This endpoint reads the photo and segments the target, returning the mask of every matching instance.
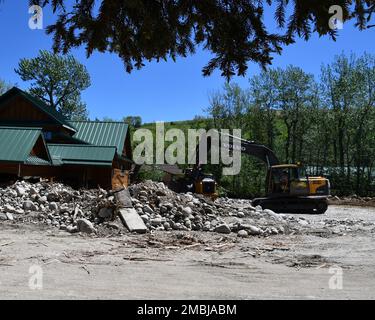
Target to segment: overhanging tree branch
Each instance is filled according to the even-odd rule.
[[[141,69],[147,61],[174,60],[179,56],[185,57],[194,53],[197,46],[201,46],[213,56],[203,69],[203,74],[208,77],[216,68],[228,79],[234,75],[245,75],[249,62],[254,62],[265,68],[272,63],[273,54],[280,54],[284,46],[292,44],[297,36],[308,40],[312,34],[327,35],[334,40],[337,35],[336,31],[329,28],[328,21],[332,16],[328,9],[333,5],[339,5],[343,11],[343,20],[355,19],[357,27],[361,30],[374,26],[370,23],[375,7],[372,0],[317,0],[313,1],[299,0],[229,0],[225,1],[213,0],[134,0],[130,1],[108,0],[101,0],[99,9],[95,9],[95,0],[77,0],[73,3],[62,0],[32,0],[30,2],[44,6],[49,5],[58,13],[56,22],[47,28],[47,33],[53,35],[54,51],[66,53],[72,48],[85,46],[88,57],[95,51],[103,52],[107,51],[115,53],[123,60],[126,71],[131,72],[134,68]],[[275,9],[275,20],[281,29],[278,33],[270,32],[264,22],[264,11]],[[293,8],[292,12],[287,10],[288,4]]]

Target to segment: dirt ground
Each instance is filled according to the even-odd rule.
[[[310,231],[300,234],[271,236],[267,238],[258,237],[238,238],[236,234],[226,235],[203,232],[161,232],[145,235],[126,234],[122,236],[92,237],[68,233],[32,224],[0,223],[0,299],[238,299],[375,299],[375,287],[374,267],[375,263],[375,208],[339,206],[331,206],[325,215],[297,215],[313,222]],[[338,234],[319,227],[325,219],[344,221],[361,219],[370,226]]]

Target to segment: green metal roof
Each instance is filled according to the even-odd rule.
[[[109,146],[117,148],[117,152],[120,156],[122,154],[127,133],[128,129],[128,125],[123,122],[110,122],[88,121],[71,121],[70,123],[76,128],[78,132],[72,137],[97,146]]]
[[[0,109],[4,103],[10,99],[18,95],[22,96],[33,104],[33,105],[46,114],[55,121],[71,131],[76,132],[76,128],[71,124],[68,121],[65,117],[56,110],[45,103],[41,100],[20,89],[16,87],[14,87],[8,91],[0,97]]]
[[[25,164],[32,165],[50,165],[50,162],[46,160],[39,157],[33,155],[29,155],[25,161]]]
[[[52,160],[53,165],[72,164],[104,166],[112,166],[112,162],[114,158],[116,151],[115,147],[84,145],[52,144],[47,144],[48,149],[50,153]]]
[[[15,162],[25,162],[29,155],[37,140],[41,134],[41,128],[30,128],[0,127],[0,161]]]

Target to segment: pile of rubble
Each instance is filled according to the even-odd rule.
[[[354,194],[355,195],[341,197],[337,196],[330,196],[328,200],[329,200],[329,204],[338,205],[351,205],[358,206],[375,207],[375,197],[361,197]]]
[[[14,184],[5,188],[0,188],[0,220],[8,220],[27,221],[47,224],[72,233],[77,232],[93,233],[96,232],[95,226],[113,219],[116,208],[116,202],[115,197],[103,189],[89,190],[75,190],[68,186],[58,183],[53,183],[41,182],[33,184],[25,181],[19,181]]]
[[[236,200],[225,198],[220,198],[214,201],[199,195],[194,195],[190,193],[180,194],[173,192],[163,184],[150,181],[146,181],[129,187],[132,204],[149,231],[157,230],[208,231],[222,233],[237,232],[238,236],[284,234],[295,232],[306,226],[308,222],[302,219],[280,214],[276,214],[270,210],[264,210],[260,207],[253,207],[250,200]],[[26,181],[19,181],[14,184],[0,189],[0,220],[27,221],[46,224],[72,233],[76,232],[95,233],[99,226],[104,226],[119,229],[121,225],[117,214],[119,206],[114,193],[102,189],[88,190],[75,190],[68,186],[58,183],[37,182],[33,184]]]
[[[263,210],[260,206],[253,207],[250,200],[236,200],[225,198],[220,198],[214,201],[207,198],[189,193],[183,194],[177,194],[170,190],[162,183],[158,183],[150,181],[146,181],[129,187],[129,190],[132,197],[133,205],[147,226],[151,230],[184,230],[211,231],[221,233],[226,233],[237,232],[239,236],[245,237],[249,235],[258,235],[285,234],[298,231],[309,223],[306,220],[287,215],[277,214],[270,210]]]
[[[235,233],[240,237],[255,236],[268,236],[277,234],[312,233],[317,227],[335,233],[344,233],[349,231],[371,227],[360,220],[356,221],[341,221],[324,219],[317,224],[300,216],[293,215],[277,214],[270,210],[252,206],[251,201],[225,198],[219,198],[214,201],[203,196],[190,193],[176,193],[169,189],[162,183],[146,181],[130,186],[127,198],[137,219],[142,225],[144,231],[169,231],[173,230],[188,231],[202,231],[222,233],[226,234]],[[31,183],[24,181],[19,181],[14,184],[0,189],[0,221],[11,220],[15,223],[28,222],[47,225],[72,233],[78,232],[95,233],[108,232],[115,229],[119,232],[126,231],[123,223],[128,226],[123,218],[122,211],[124,207],[117,193],[100,189],[87,190],[87,189],[76,190],[60,183],[49,183],[45,182]]]

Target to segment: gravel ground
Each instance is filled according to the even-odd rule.
[[[373,275],[375,259],[375,208],[340,206],[331,206],[325,215],[292,215],[300,222],[305,220],[303,232],[273,235],[268,237],[256,236],[241,238],[236,233],[226,234],[197,231],[157,231],[144,235],[129,234],[100,236],[68,233],[49,226],[8,221],[0,221],[0,299],[204,299],[375,299],[375,279]]]

